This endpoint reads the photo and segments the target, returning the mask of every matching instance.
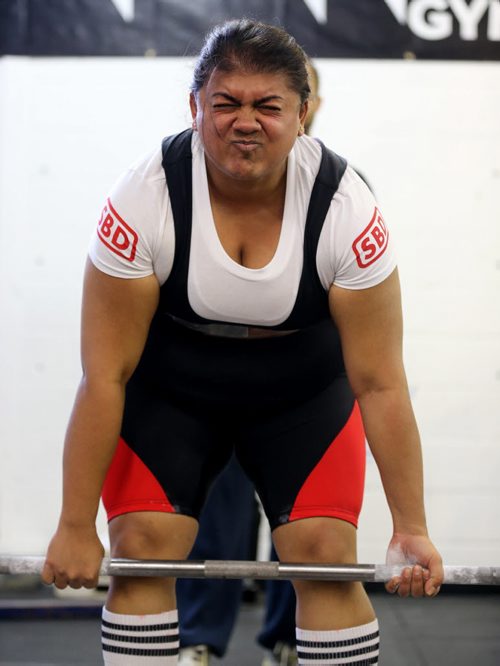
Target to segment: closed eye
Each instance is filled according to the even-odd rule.
[[[234,103],[220,103],[218,104],[214,104],[213,107],[215,109],[224,109],[235,108],[239,107],[239,105]]]

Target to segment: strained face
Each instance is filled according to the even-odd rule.
[[[227,177],[239,180],[256,180],[269,177],[283,169],[305,116],[307,105],[301,106],[299,95],[287,85],[286,75],[276,73],[251,73],[241,70],[227,72],[215,70],[197,96],[191,98],[192,113],[202,140],[209,169],[216,169]]]

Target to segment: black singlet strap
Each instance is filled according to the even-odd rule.
[[[325,147],[319,140],[322,152],[320,165],[311,194],[307,215],[304,234],[304,255],[303,268],[295,305],[288,319],[279,327],[290,328],[299,328],[313,323],[323,318],[329,318],[328,295],[321,283],[317,268],[316,259],[319,240],[323,226],[333,198],[347,167],[347,161]]]
[[[191,238],[192,196],[192,155],[191,148],[192,130],[189,129],[179,134],[167,137],[162,142],[162,165],[165,172],[174,221],[175,235],[175,245],[174,260],[170,276],[175,279],[182,267],[188,263]]]
[[[318,140],[321,146],[322,154],[319,170],[312,191],[307,215],[306,226],[307,233],[305,239],[305,245],[309,245],[314,252],[314,261],[315,259],[320,236],[326,216],[328,212],[334,195],[338,189],[341,180],[347,167],[347,163],[345,159],[337,155],[328,149]]]

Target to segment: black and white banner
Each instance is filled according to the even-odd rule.
[[[312,57],[367,58],[391,58],[414,57],[421,59],[500,60],[500,0],[0,0],[0,55],[90,55],[94,56],[141,55],[181,56],[195,54],[199,49],[205,34],[214,24],[229,18],[250,17],[281,25],[291,32]]]

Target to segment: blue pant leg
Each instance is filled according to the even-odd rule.
[[[296,641],[295,626],[296,626],[295,619],[296,599],[294,590],[292,585],[289,581],[279,580],[270,580],[266,582],[266,606],[264,624],[262,629],[257,638],[258,643],[265,648],[272,650],[278,641],[291,645],[295,645]],[[273,547],[271,553],[270,560],[278,560],[276,552]]]
[[[251,537],[252,520],[255,508],[255,499],[253,486],[234,457],[233,457],[216,481],[210,493],[200,518],[200,527],[196,542],[189,558],[195,560],[214,559],[248,559]],[[237,616],[241,600],[242,588],[242,580],[192,579],[179,579],[177,583],[177,598],[180,622],[180,647],[202,644],[208,645],[213,653],[222,657],[226,651]]]

